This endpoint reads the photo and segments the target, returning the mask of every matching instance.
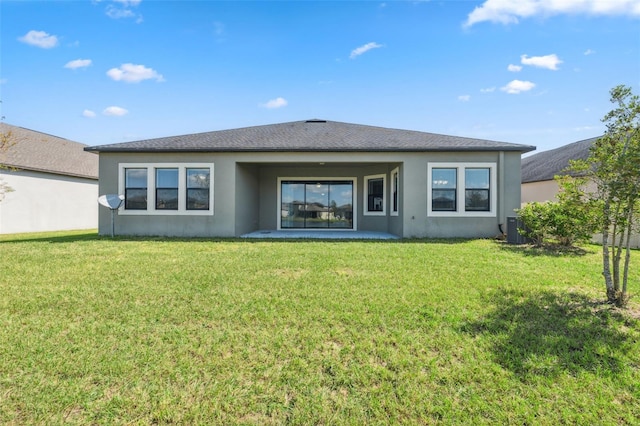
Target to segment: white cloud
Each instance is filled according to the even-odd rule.
[[[529,81],[513,80],[500,89],[504,91],[509,94],[517,94],[528,91],[534,88],[535,84]]]
[[[77,59],[72,61],[71,61],[64,65],[64,68],[75,69],[91,66],[92,62],[90,59]]]
[[[477,23],[486,21],[504,24],[516,24],[522,19],[538,16],[545,17],[562,14],[609,15],[621,15],[640,16],[640,2],[636,0],[487,0],[481,5],[476,7],[468,16],[464,26],[469,27]]]
[[[88,118],[92,118],[96,117],[96,113],[95,112],[91,110],[85,109],[82,114],[83,116]]]
[[[133,7],[138,6],[141,2],[143,0],[113,0],[113,2],[118,3],[124,6],[124,7],[128,7],[133,6]]]
[[[222,36],[225,32],[225,27],[224,23],[217,21],[213,23],[214,28],[214,32],[216,36]]]
[[[471,98],[471,96],[469,95],[460,95],[459,97],[458,95],[458,100],[462,102],[468,102]]]
[[[129,111],[123,108],[116,106],[111,106],[107,108],[103,111],[103,115],[110,116],[122,116],[127,115]]]
[[[269,109],[275,109],[287,106],[288,105],[288,101],[282,97],[278,97],[278,98],[273,99],[261,105],[263,107]]]
[[[371,42],[352,50],[352,51],[350,55],[350,59],[353,59],[365,53],[370,50],[383,47],[384,46],[375,42]]]
[[[584,53],[585,56],[591,55],[596,53],[595,51],[591,49],[587,49]]]
[[[107,6],[106,13],[110,18],[115,19],[132,18],[136,16],[134,12],[129,9],[124,9],[118,8],[112,5],[108,5],[110,6]]]
[[[507,68],[509,72],[518,72],[522,70],[522,66],[511,64],[509,64]]]
[[[136,7],[141,3],[141,0],[113,0],[113,4],[109,4],[106,8],[106,15],[113,19],[118,19],[135,18],[137,23],[143,22],[143,16],[137,13],[132,9]]]
[[[43,31],[30,30],[26,35],[19,38],[18,40],[27,44],[46,49],[52,48],[58,46],[58,40],[57,36],[49,34]]]
[[[213,29],[213,35],[216,42],[221,43],[225,41],[226,39],[226,27],[224,23],[219,21],[215,21],[212,23]]]
[[[544,68],[552,70],[558,70],[557,65],[564,62],[558,58],[556,54],[550,54],[552,55],[540,56],[528,57],[528,55],[521,55],[521,63],[525,65],[536,66],[534,67]]]
[[[481,94],[482,93],[491,93],[495,91],[497,89],[494,87],[488,87],[490,88],[486,88],[480,89]]]
[[[113,68],[107,71],[107,75],[115,81],[123,81],[129,83],[137,83],[143,81],[143,80],[154,79],[158,82],[162,82],[165,81],[162,75],[158,73],[154,70],[143,65],[139,65],[129,63],[120,65],[120,68]]]

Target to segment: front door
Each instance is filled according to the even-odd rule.
[[[281,229],[353,229],[353,181],[349,180],[284,180],[280,181],[281,205],[280,219]]]

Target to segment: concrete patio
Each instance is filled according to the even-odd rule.
[[[353,239],[364,240],[396,240],[400,237],[389,233],[368,231],[341,231],[307,230],[261,230],[242,235],[241,238],[264,239],[340,239],[349,240]]]

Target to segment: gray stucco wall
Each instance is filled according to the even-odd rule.
[[[236,235],[235,224],[235,203],[236,173],[235,162],[228,161],[224,157],[208,153],[170,153],[145,154],[135,153],[100,153],[100,177],[99,190],[100,194],[112,194],[119,193],[118,179],[120,163],[164,163],[168,165],[178,163],[214,163],[213,190],[214,215],[197,216],[163,215],[128,215],[122,214],[122,207],[115,220],[116,235],[207,237],[219,236],[224,237],[232,237]],[[110,213],[107,208],[101,207],[99,211],[99,234],[108,235],[111,231]]]
[[[404,218],[404,237],[433,238],[448,238],[453,236],[465,238],[492,237],[499,233],[499,224],[505,224],[504,228],[506,232],[506,217],[514,215],[514,210],[520,207],[520,162],[521,154],[517,152],[467,152],[459,153],[439,152],[437,153],[422,153],[409,156],[404,163],[404,200],[403,204]],[[428,179],[428,163],[496,163],[497,171],[497,194],[492,194],[497,200],[496,212],[494,217],[433,217],[428,215],[429,194],[426,188],[426,183]]]
[[[236,192],[235,215],[235,235],[242,235],[259,229],[260,213],[265,207],[261,202],[259,169],[257,165],[245,164],[237,164],[236,171],[236,188],[240,189]]]
[[[176,236],[231,237],[258,230],[276,229],[279,211],[277,192],[278,177],[319,178],[356,178],[356,197],[357,229],[388,232],[407,238],[492,237],[498,233],[498,223],[506,223],[506,216],[513,215],[513,210],[520,207],[520,152],[476,152],[368,153],[161,153],[150,154],[102,152],[100,156],[100,194],[118,193],[119,163],[213,163],[214,214],[207,216],[187,216],[173,215],[133,216],[119,214],[116,220],[116,233],[122,235],[172,235]],[[429,195],[427,188],[429,163],[495,163],[497,171],[496,197],[497,207],[493,217],[433,217],[428,214]],[[387,203],[385,216],[368,216],[363,213],[364,176],[386,174]],[[399,167],[400,188],[399,195],[399,215],[391,216],[390,172]],[[99,233],[110,234],[110,217],[108,209],[100,207]]]

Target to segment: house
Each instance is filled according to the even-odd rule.
[[[98,160],[95,155],[84,151],[86,145],[58,137],[12,125],[0,123],[0,132],[8,142],[8,148],[0,153],[0,182],[10,187],[13,191],[4,193],[4,197],[0,202],[0,234],[96,228],[98,224]]]
[[[554,176],[563,174],[569,166],[570,160],[586,160],[589,156],[591,147],[599,137],[595,137],[568,144],[558,148],[534,154],[522,159],[522,203],[535,202],[541,202],[555,199],[559,189],[558,183],[554,180]]]
[[[124,194],[124,201],[114,221],[117,235],[137,235],[235,237],[260,230],[364,231],[385,232],[401,237],[492,237],[520,205],[520,159],[522,153],[534,150],[532,146],[314,119],[300,121],[89,147],[86,151],[99,153],[100,162],[100,194]],[[100,209],[99,232],[107,235],[112,227],[109,210]]]
[[[570,160],[584,160],[589,157],[591,146],[601,137],[594,137],[565,145],[558,148],[534,154],[522,159],[522,203],[551,201],[555,200],[559,190],[559,186],[554,177],[566,173]],[[631,237],[631,247],[640,248],[640,235],[634,233]],[[594,235],[593,242],[602,243],[602,234]],[[590,189],[595,190],[595,184]]]

